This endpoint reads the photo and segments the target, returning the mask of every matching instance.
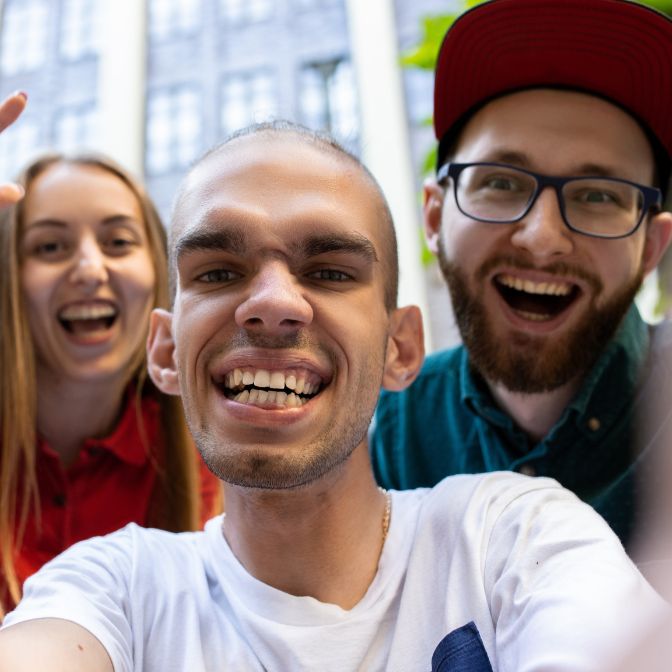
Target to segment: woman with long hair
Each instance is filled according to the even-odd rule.
[[[0,618],[20,599],[22,582],[45,562],[81,539],[110,532],[130,522],[175,531],[195,529],[221,507],[219,483],[204,467],[188,435],[179,398],[160,394],[146,374],[145,345],[151,309],[169,306],[165,230],[154,207],[141,185],[130,174],[108,158],[92,155],[65,156],[53,154],[34,161],[18,176],[17,186],[0,186],[0,256],[0,578]],[[0,131],[6,115],[7,100],[0,108]]]

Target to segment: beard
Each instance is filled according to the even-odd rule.
[[[345,463],[355,449],[365,440],[381,387],[386,343],[376,357],[370,354],[363,358],[364,365],[342,400],[334,406],[331,422],[325,424],[317,436],[313,435],[299,445],[278,444],[277,432],[274,428],[262,427],[250,430],[251,442],[234,441],[227,435],[226,428],[208,421],[207,414],[198,409],[198,401],[182,393],[190,431],[206,465],[219,479],[236,486],[261,489],[285,489],[301,487],[315,481]],[[312,344],[304,334],[299,333],[284,337],[271,337],[240,333],[224,348],[228,353],[240,347],[277,348],[310,352],[321,348]],[[322,351],[334,364],[337,358],[323,347]],[[336,382],[334,378],[326,389]]]
[[[596,305],[596,299],[604,287],[597,276],[582,269],[559,263],[545,269],[557,273],[571,273],[587,282],[592,289],[592,298],[578,324],[566,333],[558,337],[529,334],[515,330],[504,340],[496,334],[486,309],[481,292],[470,290],[466,273],[455,263],[448,259],[441,241],[438,252],[439,265],[449,288],[456,321],[471,364],[480,375],[492,384],[500,384],[512,392],[532,394],[552,391],[587,373],[597,360],[616,331],[642,284],[644,273],[641,267],[633,280],[619,289],[601,308]],[[500,264],[526,269],[533,267],[507,257],[499,257],[489,260],[475,276],[482,285],[488,273]]]

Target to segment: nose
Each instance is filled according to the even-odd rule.
[[[95,239],[87,238],[81,240],[74,257],[74,265],[70,277],[71,281],[76,284],[81,285],[87,288],[94,289],[108,281],[108,272],[105,255]]]
[[[517,223],[511,239],[513,245],[528,252],[534,257],[541,259],[548,259],[569,254],[573,251],[574,244],[572,231],[567,227],[562,217],[557,196],[553,189],[546,187],[539,195],[532,208],[522,220]]]
[[[244,300],[237,308],[235,314],[236,323],[246,330],[261,333],[283,335],[293,332],[311,323],[313,318],[313,308],[304,295],[298,279],[284,263],[280,261],[266,263],[250,282],[249,291]]]

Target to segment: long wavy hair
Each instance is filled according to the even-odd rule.
[[[21,588],[15,566],[15,552],[21,546],[30,513],[40,522],[40,503],[36,467],[36,411],[37,399],[35,354],[20,282],[20,245],[24,220],[24,200],[0,213],[0,368],[0,569],[14,603],[21,598]],[[161,464],[156,464],[158,476],[151,501],[148,524],[172,531],[197,529],[200,518],[200,501],[196,453],[186,427],[180,398],[161,394],[148,379],[144,342],[149,324],[144,326],[145,336],[129,367],[129,384],[133,383],[137,394],[135,403],[142,434],[141,400],[143,396],[152,395],[159,401],[163,447]],[[115,162],[104,156],[83,154],[72,156],[50,154],[33,161],[15,180],[30,194],[31,186],[38,176],[54,164],[63,163],[100,168],[117,177],[133,192],[141,208],[156,276],[153,307],[169,307],[166,233],[156,209],[141,184]],[[7,606],[0,604],[0,622]]]

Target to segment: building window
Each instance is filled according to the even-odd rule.
[[[46,62],[46,52],[48,41],[48,31],[49,13],[47,3],[43,0],[6,0],[2,26],[1,54],[0,58],[2,73],[8,76],[23,72],[27,72],[39,69]]]
[[[178,86],[150,93],[148,102],[146,164],[148,174],[155,175],[166,173],[176,169],[184,169],[202,152],[202,125],[200,97],[193,86]]]
[[[247,125],[270,120],[278,115],[278,99],[273,76],[269,71],[264,70],[254,72],[231,75],[227,76],[221,86],[221,130],[227,135]]]
[[[181,35],[196,33],[201,26],[202,6],[202,0],[150,0],[149,7],[149,31],[152,39],[163,40]]]
[[[96,10],[99,6],[91,0],[65,0],[63,6],[60,42],[60,53],[67,60],[77,60],[87,55],[95,54],[98,48],[98,14]]]
[[[356,144],[359,127],[357,113],[355,82],[350,61],[343,59],[336,59],[305,64],[300,73],[299,94],[300,116],[302,123],[311,128],[325,130],[329,132],[349,146]]]
[[[226,23],[238,25],[248,23],[260,22],[271,18],[273,14],[273,4],[272,0],[220,0],[219,5],[222,18]]]
[[[97,140],[97,111],[94,104],[84,106],[65,108],[58,113],[55,120],[55,145],[60,151],[67,152],[91,148]]]
[[[0,134],[0,177],[3,181],[13,179],[21,169],[35,154],[40,148],[40,129],[37,123],[22,117],[11,127],[10,132]]]

